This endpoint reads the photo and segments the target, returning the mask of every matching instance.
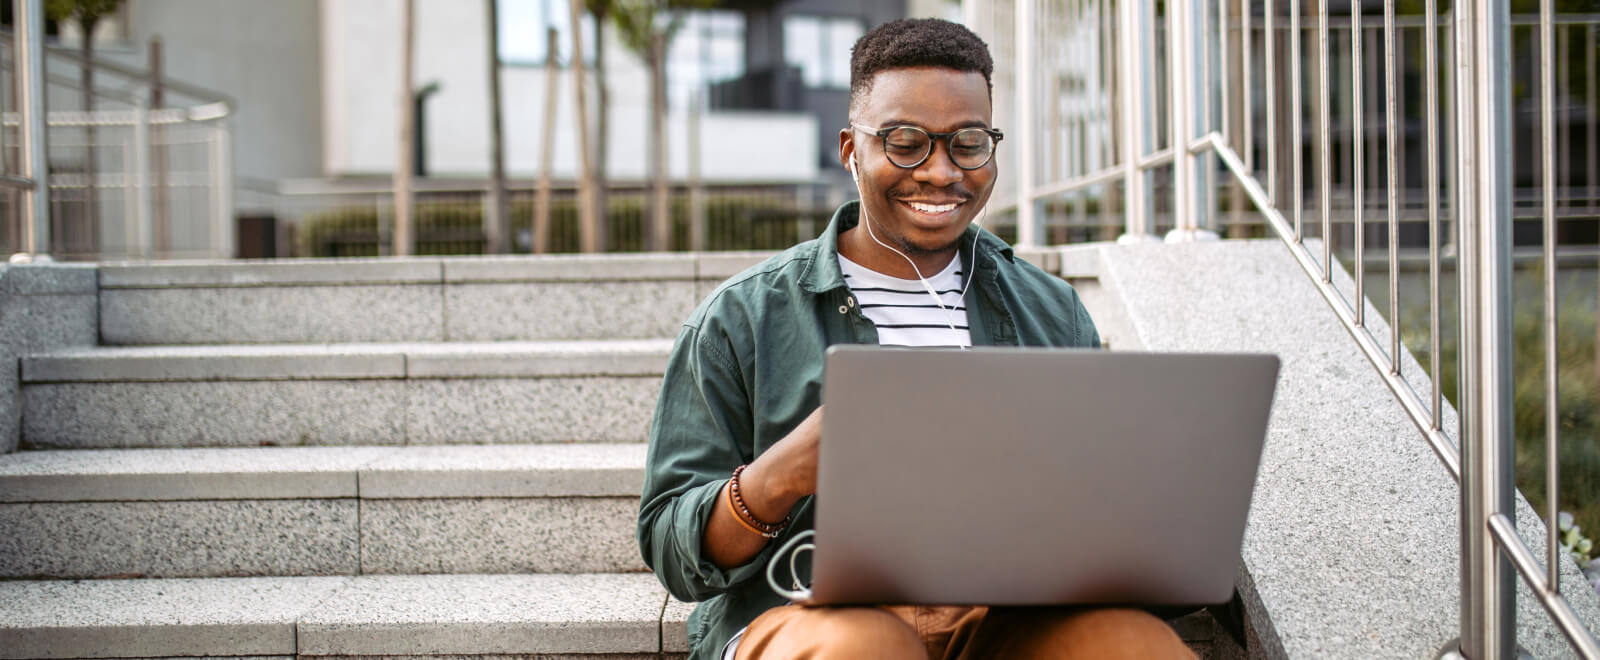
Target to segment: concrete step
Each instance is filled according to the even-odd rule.
[[[389,343],[306,345],[98,347],[71,349],[25,356],[21,360],[24,448],[190,447],[565,442],[640,442],[645,437],[672,339],[594,341]]]
[[[643,572],[633,533],[647,448],[634,444],[84,450],[20,452],[0,457],[0,578],[177,577],[540,572],[547,573]]]
[[[100,341],[112,345],[530,340],[671,337],[696,304],[721,282],[770,256],[771,252],[572,255],[476,257],[167,262],[101,265],[98,277]],[[1053,273],[1061,271],[1058,249],[1018,249],[1015,254]]]
[[[700,299],[720,282],[767,257],[772,253],[580,255],[437,258],[171,262],[101,266],[99,276],[100,329],[103,343],[118,345],[251,343],[540,340],[610,337],[629,338],[672,336]]]
[[[98,658],[219,656],[298,657],[533,655],[552,654],[636,658],[674,657],[687,651],[685,628],[688,606],[672,603],[652,575],[478,575],[322,577],[0,582],[0,658]]]

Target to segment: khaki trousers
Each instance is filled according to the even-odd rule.
[[[736,660],[759,659],[892,658],[943,660],[971,660],[983,658],[1195,659],[1195,655],[1165,622],[1144,611],[1129,609],[1032,608],[992,608],[979,606],[807,607],[790,605],[769,610],[750,623],[738,645]]]

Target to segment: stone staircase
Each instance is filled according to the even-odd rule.
[[[676,328],[708,290],[764,254],[113,265],[74,269],[77,289],[49,290],[45,273],[11,268],[13,310],[59,293],[92,299],[92,343],[38,341],[14,351],[21,450],[0,457],[0,629],[0,657],[470,656],[475,655],[645,657],[684,654],[687,605],[672,603],[640,559],[632,533],[654,398]],[[46,314],[81,326],[85,314]]]
[[[765,257],[761,254],[243,262],[0,268],[0,358],[18,368],[0,375],[0,412],[11,404],[19,451],[0,456],[0,658],[479,656],[632,658],[682,656],[687,650],[685,622],[691,606],[673,601],[643,566],[633,536],[647,432],[660,377],[679,324],[717,283]],[[1208,619],[1179,624],[1185,638],[1207,655],[1213,630]],[[1058,268],[1056,252],[1026,255],[1046,268]]]

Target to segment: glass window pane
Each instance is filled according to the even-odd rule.
[[[830,58],[828,71],[825,76],[828,86],[839,88],[848,88],[850,81],[850,49],[864,32],[861,23],[853,19],[836,19],[830,22],[828,44]]]
[[[517,64],[543,64],[545,59],[546,29],[553,26],[558,32],[558,55],[563,66],[571,61],[572,47],[569,29],[570,17],[567,0],[496,0],[499,8],[499,48],[502,61]],[[592,62],[595,28],[592,16],[584,12],[580,17],[580,25],[583,32],[586,62]]]
[[[788,16],[784,22],[784,59],[787,64],[800,68],[803,80],[807,86],[816,87],[822,84],[824,73],[821,49],[822,47],[823,27],[819,19],[807,16]]]

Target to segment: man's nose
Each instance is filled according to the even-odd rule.
[[[914,179],[938,187],[944,187],[958,182],[963,179],[965,171],[956,166],[948,150],[947,141],[943,140],[935,140],[932,145],[932,152],[926,160],[914,170]]]

